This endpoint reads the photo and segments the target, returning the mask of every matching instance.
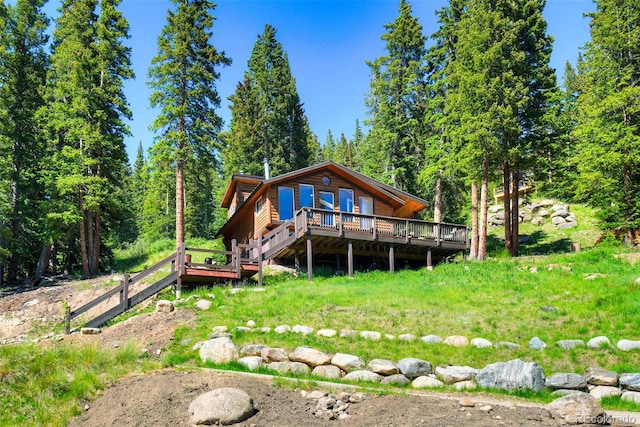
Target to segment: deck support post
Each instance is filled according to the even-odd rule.
[[[354,269],[353,254],[353,244],[351,239],[349,239],[348,242],[348,252],[347,256],[348,268],[348,277],[353,278]]]
[[[389,249],[389,271],[391,272],[395,272],[395,261],[394,248],[393,244],[390,244]]]
[[[306,242],[307,258],[307,271],[308,281],[312,282],[313,272],[312,274],[313,264],[312,244],[311,235],[309,234],[308,233]]]
[[[242,277],[242,265],[241,260],[242,250],[238,244],[237,246],[237,242],[236,239],[233,239],[232,244],[234,255],[235,261],[233,265],[236,270],[236,277],[239,281]]]
[[[336,253],[336,273],[341,271],[341,258],[339,253]]]
[[[262,287],[263,281],[263,260],[261,236],[256,240],[258,257],[258,286]]]
[[[184,273],[185,275],[185,247],[184,242],[178,246],[176,256],[177,260],[176,261],[177,267],[176,294],[176,300],[181,299],[181,278]]]
[[[430,247],[427,251],[426,261],[427,265],[427,270],[431,270],[433,269],[432,260],[432,251]]]
[[[294,252],[294,269],[297,271],[301,270],[300,269],[300,255],[298,250],[296,249]]]

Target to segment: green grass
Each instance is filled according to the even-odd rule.
[[[149,362],[140,359],[133,345],[124,347],[116,351],[106,351],[90,345],[74,346],[66,344],[57,344],[46,350],[35,345],[0,345],[0,394],[2,401],[0,412],[0,426],[64,426],[74,416],[78,415],[81,409],[80,404],[94,398],[97,392],[126,373],[139,369],[144,369]]]

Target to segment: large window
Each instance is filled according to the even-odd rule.
[[[278,187],[278,207],[279,219],[282,221],[292,219],[294,215],[294,189],[290,187]]]
[[[339,201],[340,211],[345,212],[354,212],[354,195],[353,190],[340,188],[339,191]]]
[[[365,215],[373,215],[374,211],[373,206],[373,198],[368,196],[359,196],[359,210],[360,214]],[[373,218],[365,217],[360,217],[360,228],[364,230],[369,230],[373,229],[374,223]]]
[[[327,210],[333,212],[334,208],[334,192],[329,192],[319,191],[319,201],[321,209]],[[321,213],[320,220],[321,225],[327,227],[333,227],[335,223],[333,213]]]
[[[314,208],[314,186],[307,184],[299,184],[299,204],[300,208],[308,207],[309,208]]]

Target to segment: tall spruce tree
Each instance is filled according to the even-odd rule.
[[[78,228],[77,240],[80,249],[83,275],[88,278],[98,273],[105,226],[111,217],[120,216],[118,200],[122,200],[121,187],[127,173],[127,158],[123,139],[129,132],[124,120],[131,117],[122,88],[124,81],[133,77],[130,61],[130,49],[122,44],[128,37],[128,23],[117,8],[120,0],[66,0],[62,4],[54,33],[53,51],[48,75],[47,104],[42,111],[42,117],[46,122],[50,135],[49,153],[51,169],[47,172],[49,191],[54,202],[50,203],[49,222],[57,224],[58,234],[72,238],[67,227],[75,224]]]
[[[48,56],[45,51],[48,38],[46,31],[49,21],[41,10],[46,0],[18,0],[14,5],[0,6],[0,22],[1,32],[0,65],[2,69],[0,81],[0,155],[7,164],[0,165],[0,188],[9,190],[1,198],[8,202],[0,204],[0,251],[6,250],[8,258],[7,279],[11,281],[26,276],[39,278],[42,273],[36,271],[36,261],[43,242],[47,243],[40,223],[43,189],[39,180],[43,147],[36,114],[44,102],[42,94],[44,86]],[[0,284],[4,274],[0,267]],[[0,252],[0,265],[4,264]]]
[[[290,68],[288,57],[281,44],[276,38],[276,29],[268,24],[254,45],[243,82],[238,84],[236,91],[230,98],[232,118],[229,131],[225,135],[227,147],[224,153],[225,177],[241,171],[249,174],[260,175],[264,173],[264,160],[268,159],[270,175],[274,176],[307,166],[315,159],[314,141]]]
[[[218,134],[222,126],[222,120],[214,110],[221,105],[215,82],[220,78],[219,69],[232,63],[225,53],[217,50],[211,43],[215,4],[208,0],[171,0],[175,8],[168,11],[167,22],[158,39],[158,51],[149,70],[149,85],[152,90],[150,105],[160,109],[160,113],[153,123],[152,129],[160,133],[154,145],[155,152],[175,165],[175,235],[177,246],[185,241],[185,172],[197,173],[197,165],[214,163],[216,154],[220,148]]]
[[[386,32],[380,37],[386,44],[386,54],[366,63],[371,69],[370,91],[367,101],[371,117],[368,122],[372,128],[367,136],[367,148],[372,155],[364,161],[370,164],[363,169],[375,172],[378,178],[388,182],[400,189],[422,196],[423,191],[417,184],[417,177],[424,160],[423,125],[426,108],[426,86],[424,62],[426,51],[425,43],[426,39],[422,32],[422,26],[412,14],[412,8],[405,0],[401,0],[399,7],[399,16],[392,22],[384,26]],[[382,159],[382,169],[376,164]]]
[[[584,50],[584,60],[579,66],[578,124],[575,134],[579,140],[579,152],[575,158],[580,174],[578,186],[578,196],[599,208],[604,227],[619,233],[628,244],[638,244],[640,224],[640,118],[640,47],[638,43],[640,36],[640,4],[631,0],[597,0],[596,11],[588,15],[591,19],[591,38]]]

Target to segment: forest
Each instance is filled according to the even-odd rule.
[[[26,280],[37,284],[44,276],[65,273],[88,278],[112,269],[114,249],[161,239],[214,238],[227,215],[219,206],[224,187],[233,173],[264,175],[264,159],[269,158],[271,177],[330,159],[430,201],[433,208],[423,214],[427,220],[467,223],[472,231],[470,259],[486,259],[487,213],[491,189],[504,188],[505,247],[512,256],[518,256],[519,199],[517,189],[522,182],[535,187],[538,194],[596,207],[603,228],[630,246],[640,243],[640,14],[640,4],[634,0],[594,0],[595,10],[588,14],[591,38],[581,50],[575,68],[568,61],[559,80],[549,64],[553,43],[543,15],[546,0],[452,0],[437,12],[439,28],[427,37],[407,0],[399,0],[398,12],[380,32],[386,53],[366,62],[370,70],[369,90],[364,100],[369,115],[365,123],[355,122],[351,136],[327,134],[322,142],[311,130],[284,47],[277,39],[277,29],[267,23],[253,46],[243,77],[230,97],[231,120],[224,124],[218,112],[222,101],[215,87],[221,72],[233,60],[216,48],[215,3],[208,0],[173,0],[146,77],[151,92],[148,105],[159,112],[151,127],[157,137],[146,153],[140,145],[135,159],[128,159],[124,143],[131,114],[123,84],[134,77],[128,43],[130,27],[119,8],[121,0],[63,0],[55,21],[42,12],[47,0],[17,0],[11,4],[0,3],[0,285]]]

